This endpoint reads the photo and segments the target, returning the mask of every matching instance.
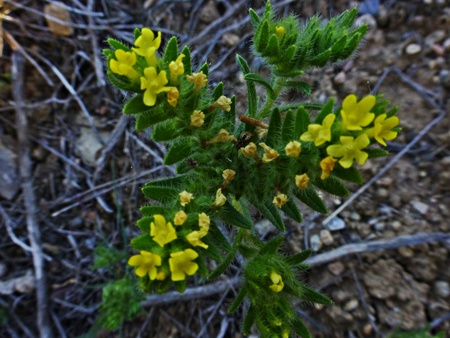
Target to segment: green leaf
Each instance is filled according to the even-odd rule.
[[[286,81],[284,82],[279,82],[279,84],[285,87],[293,88],[304,94],[308,95],[311,94],[312,88],[308,83],[301,81]]]
[[[315,179],[313,182],[314,185],[320,189],[337,196],[345,197],[349,195],[349,192],[346,186],[337,178],[333,176],[329,176],[327,179],[323,180],[319,179]]]
[[[171,165],[176,163],[190,156],[194,152],[198,150],[194,146],[194,139],[186,137],[184,138],[179,138],[175,143],[171,145],[164,159],[164,165]]]
[[[155,242],[154,242],[149,233],[136,237],[131,240],[131,245],[134,250],[143,251],[141,250],[147,251],[151,251],[151,250],[155,245],[159,245]]]
[[[262,54],[260,55],[265,55],[266,50],[268,46],[269,26],[268,21],[264,20],[260,26],[259,26],[257,31],[256,31],[254,44],[256,51],[257,51]]]
[[[351,167],[347,169],[345,169],[340,166],[335,166],[334,170],[332,171],[332,175],[344,180],[355,183],[360,184],[364,183],[364,180],[359,170],[354,167]]]
[[[108,49],[103,49],[102,52],[102,54],[108,58],[109,60],[112,59],[115,52],[114,50]]]
[[[389,152],[383,149],[375,148],[368,148],[364,149],[364,152],[368,153],[369,157],[367,158],[372,158],[383,157],[389,155]]]
[[[137,114],[150,110],[152,107],[145,105],[143,100],[144,94],[137,94],[127,101],[124,105],[123,109],[123,113],[128,115],[133,114]]]
[[[333,112],[334,103],[334,99],[330,99],[325,105],[322,109],[318,114],[316,118],[314,123],[317,124],[322,124],[322,123],[326,116],[327,116]]]
[[[253,27],[256,28],[259,24],[261,19],[258,15],[254,10],[250,8],[249,10],[249,14]]]
[[[344,11],[335,18],[338,25],[339,26],[345,28],[349,28],[352,26],[355,19],[357,15],[357,9],[356,7],[352,9]]]
[[[278,108],[279,107],[275,107],[272,112],[271,118],[270,119],[268,131],[266,139],[267,146],[274,147],[280,142],[281,137],[282,121],[282,119],[281,114]]]
[[[308,329],[305,325],[300,317],[296,316],[293,320],[292,322],[292,326],[295,332],[302,338],[311,338],[311,335]]]
[[[131,92],[135,92],[139,91],[139,88],[126,77],[121,75],[114,74],[113,72],[108,69],[107,74],[108,78],[113,85],[118,88],[127,91]]]
[[[264,86],[270,99],[275,99],[275,94],[273,89],[269,82],[261,76],[255,73],[249,73],[245,75],[244,78],[247,81],[252,81],[260,84]]]
[[[294,134],[295,132],[295,127],[296,113],[291,109],[289,109],[286,113],[283,122],[281,133],[281,138],[283,143],[286,144],[291,141],[292,141],[299,138],[295,138]]]
[[[186,280],[181,280],[183,281],[178,281],[174,282],[175,287],[176,291],[180,293],[184,293],[186,289]]]
[[[265,51],[265,56],[267,56],[275,58],[279,58],[280,54],[280,51],[279,40],[276,34],[272,34],[270,38],[269,39],[267,47]]]
[[[299,265],[303,262],[311,255],[312,251],[313,250],[309,249],[296,254],[287,258],[286,259],[286,263],[290,265],[291,266],[295,266],[295,267]]]
[[[224,259],[208,277],[209,281],[213,280],[219,277],[220,276],[226,271],[233,261],[238,247],[238,245],[236,245],[228,252]]]
[[[214,89],[212,96],[213,100],[215,101],[220,98],[223,94],[224,90],[223,82],[219,82],[215,88]]]
[[[227,313],[230,314],[236,311],[239,307],[245,298],[247,294],[247,291],[245,287],[242,287],[236,296],[232,303],[227,310]]]
[[[210,227],[208,234],[210,235],[209,237],[212,243],[213,243],[220,248],[227,252],[231,249],[231,245],[218,227],[214,222],[211,222]]]
[[[209,73],[209,68],[208,63],[205,62],[200,68],[198,71],[199,72],[203,72],[207,77]]]
[[[182,129],[178,128],[176,124],[176,123],[173,122],[169,120],[162,123],[157,124],[153,130],[152,135],[152,139],[155,141],[169,141],[174,139],[179,135],[182,133]]]
[[[314,188],[310,186],[311,187],[309,187],[305,189],[295,189],[293,192],[296,197],[302,202],[308,206],[312,209],[321,213],[326,214],[328,211],[323,201],[318,195]]]
[[[137,115],[135,126],[135,129],[139,131],[150,127],[151,126],[163,121],[168,120],[170,117],[163,107],[159,106],[156,106],[147,111],[144,112]]]
[[[143,217],[136,222],[137,226],[144,232],[149,232],[150,230],[150,224],[153,220],[152,214],[151,216],[147,216]]]
[[[299,139],[299,138],[302,134],[308,130],[308,127],[311,122],[310,119],[310,115],[306,109],[302,106],[300,106],[297,111],[295,125],[294,139]]]
[[[108,38],[107,41],[110,46],[116,50],[123,50],[127,52],[130,52],[131,50],[131,48],[121,42],[117,40],[112,38]]]
[[[172,202],[176,199],[179,192],[178,190],[172,188],[166,187],[150,186],[146,186],[142,188],[142,193],[143,191],[144,195],[151,199],[162,203],[165,204]]]
[[[263,215],[273,224],[278,231],[282,232],[286,231],[285,226],[282,219],[280,214],[277,208],[273,203],[269,202],[266,203],[251,203],[255,205],[255,206],[261,213]]]
[[[287,64],[291,63],[296,56],[297,48],[297,46],[296,45],[292,45],[284,51],[281,57],[281,62],[279,63]]]
[[[185,56],[182,61],[184,66],[185,74],[190,74],[192,73],[192,69],[191,56],[189,47],[185,46],[182,51],[182,55],[183,53]]]
[[[251,220],[246,217],[238,211],[227,201],[223,206],[219,213],[218,214],[218,218],[228,224],[243,228],[250,229],[254,226]]]
[[[291,196],[289,196],[288,200],[283,206],[281,210],[289,217],[293,220],[299,223],[303,222],[302,221],[302,215],[295,202]]]
[[[301,285],[301,286],[303,290],[302,300],[320,304],[327,304],[329,305],[333,303],[332,300],[327,297],[321,293],[313,289],[306,285],[302,284]]]
[[[208,245],[208,249],[199,249],[197,250],[201,250],[201,254],[205,256],[205,258],[207,258],[211,260],[216,262],[220,262],[222,261],[222,257],[219,250],[218,249],[215,245],[211,243],[211,236],[207,236],[209,237],[203,238],[203,241]],[[206,267],[206,270],[204,274],[208,274],[208,270]]]
[[[257,310],[253,304],[252,303],[249,308],[246,315],[242,325],[242,329],[244,336],[247,336],[250,332],[252,326],[255,321],[257,314]]]
[[[266,3],[264,12],[263,14],[264,18],[271,18],[272,16],[272,7],[270,1],[271,0],[268,0]]]
[[[283,242],[284,240],[284,236],[277,236],[266,243],[262,249],[260,250],[259,255],[270,254],[275,254],[280,246]]]
[[[335,42],[331,48],[331,60],[334,61],[338,60],[340,58],[340,54],[344,48],[345,48],[348,36],[347,35],[343,35],[339,40]]]
[[[134,41],[136,41],[141,35],[141,31],[140,29],[136,27],[134,31]]]
[[[257,100],[256,89],[255,85],[253,81],[248,80],[247,82],[246,80],[247,88],[248,110],[248,114],[251,118],[256,116],[257,108]],[[251,71],[246,60],[239,55],[237,53],[236,58],[236,60],[244,75],[249,74]]]
[[[177,175],[179,176],[174,176],[172,177],[153,180],[145,184],[145,187],[154,186],[165,187],[169,187],[178,189],[182,187],[185,183],[186,175]]]
[[[144,206],[140,207],[140,212],[145,216],[152,216],[156,214],[162,214],[160,215],[168,214],[166,213],[170,210],[166,207],[162,206],[150,205],[152,206]]]
[[[168,42],[165,49],[164,54],[164,62],[168,64],[172,61],[176,60],[178,56],[178,41],[176,37],[172,35],[172,37]]]
[[[329,48],[315,57],[309,61],[311,65],[315,66],[316,67],[324,67],[328,62],[330,58],[331,54],[331,48]]]

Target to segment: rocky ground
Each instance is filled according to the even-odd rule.
[[[132,120],[121,115],[122,94],[112,89],[105,77],[101,52],[109,35],[130,43],[134,26],[147,26],[177,35],[182,42],[189,45],[197,62],[211,62],[211,81],[225,80],[227,94],[244,93],[244,85],[233,55],[238,53],[248,58],[256,70],[260,63],[248,52],[251,39],[246,8],[263,8],[263,1],[163,1],[159,0],[107,1],[65,1],[65,9],[36,0],[0,1],[3,37],[0,67],[0,227],[5,232],[0,241],[0,337],[35,337],[44,323],[36,323],[36,295],[47,289],[50,326],[58,337],[76,337],[91,332],[87,337],[240,337],[241,313],[227,317],[226,310],[235,289],[227,287],[206,297],[192,295],[186,299],[164,300],[164,304],[152,297],[147,304],[146,313],[113,332],[95,329],[103,284],[123,274],[124,264],[115,265],[113,272],[92,268],[95,248],[102,244],[124,251],[138,215],[137,206],[146,202],[138,189],[149,178],[172,175],[173,170],[160,164],[164,148],[148,139],[148,134],[134,132]],[[388,146],[393,156],[369,162],[362,169],[368,183],[363,191],[357,186],[350,187],[359,196],[352,203],[326,196],[330,211],[341,209],[329,223],[324,217],[305,212],[305,224],[291,224],[286,250],[298,251],[310,247],[316,251],[304,280],[331,297],[336,304],[324,307],[299,303],[299,310],[315,337],[384,337],[397,328],[407,331],[430,326],[433,333],[440,331],[450,333],[450,221],[450,118],[448,112],[450,105],[450,4],[444,0],[380,1],[323,1],[272,1],[280,14],[293,11],[303,18],[319,12],[324,18],[354,6],[361,6],[358,21],[371,25],[364,45],[353,59],[325,70],[311,70],[304,78],[314,87],[313,100],[323,101],[332,96],[341,100],[351,92],[361,96],[377,90],[398,106],[403,131],[398,139]],[[37,256],[43,257],[45,281],[32,278]],[[12,66],[17,60],[13,54],[24,58],[22,87]],[[43,255],[36,252],[33,229],[41,231]],[[59,26],[46,20],[45,12],[70,25]],[[27,212],[28,202],[40,210],[32,220]],[[19,170],[33,182],[29,189],[22,189],[28,181],[19,178]],[[263,234],[272,231],[270,226],[260,221],[258,228]],[[28,121],[27,130],[19,117],[24,112]],[[245,97],[237,95],[238,102],[245,105]]]

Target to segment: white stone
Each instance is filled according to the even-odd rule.
[[[331,245],[334,241],[333,237],[330,231],[325,229],[320,231],[320,239],[324,245]]]
[[[318,252],[321,248],[322,247],[322,243],[320,239],[319,235],[315,234],[310,237],[310,244],[311,248],[314,252]]]
[[[336,231],[344,229],[346,226],[345,221],[338,217],[335,217],[329,221],[326,225],[329,230],[332,231]]]

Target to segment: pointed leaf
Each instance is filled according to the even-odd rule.
[[[224,87],[223,82],[219,82],[215,88],[214,89],[212,96],[213,100],[215,101],[221,97],[219,96],[222,96],[224,91]]]
[[[145,187],[151,186],[170,187],[178,189],[182,187],[185,182],[185,180],[187,176],[185,175],[177,175],[179,176],[174,176],[172,177],[153,180],[145,184]]]
[[[364,180],[359,170],[354,167],[351,167],[347,169],[345,169],[339,166],[335,166],[335,167],[332,172],[333,175],[341,179],[346,180],[346,181],[355,183],[360,184],[364,183]]]
[[[121,42],[117,40],[112,38],[108,38],[107,41],[110,46],[116,50],[121,50],[119,49],[126,51],[126,52],[130,52],[131,50],[131,48]]]
[[[255,321],[257,315],[256,312],[257,311],[254,305],[250,305],[250,306],[245,316],[245,318],[242,325],[242,329],[244,336],[247,336],[250,332],[252,326]]]
[[[108,78],[113,85],[118,88],[127,91],[132,92],[136,92],[140,91],[139,87],[135,84],[131,82],[130,81],[127,77],[120,75],[115,74],[111,71],[108,68],[107,73]]]
[[[227,313],[230,314],[236,311],[239,307],[245,298],[247,294],[247,291],[245,287],[242,287],[236,296],[232,303],[227,310]]]
[[[311,65],[318,67],[322,67],[326,65],[328,62],[330,58],[331,52],[331,48],[329,48],[315,57],[309,61]]]
[[[256,50],[264,56],[266,55],[266,50],[268,46],[269,34],[269,25],[267,21],[268,20],[264,20],[257,31],[255,35],[255,39],[254,44]]]
[[[234,225],[238,227],[249,229],[253,228],[253,224],[251,220],[246,217],[238,211],[227,201],[218,214],[218,218],[228,224]]]
[[[313,182],[314,185],[320,189],[337,196],[345,197],[349,195],[349,192],[347,188],[340,180],[333,176],[329,176],[327,179],[323,180],[319,179],[315,179]]]
[[[303,262],[311,255],[312,251],[311,248],[310,250],[306,250],[296,254],[287,258],[286,259],[286,263],[292,266],[297,266],[301,264]]]
[[[226,271],[233,261],[236,254],[236,252],[238,247],[237,245],[231,249],[225,257],[224,259],[208,277],[208,280],[211,281],[219,277],[220,276]]]
[[[244,78],[247,81],[252,81],[260,84],[264,86],[267,92],[269,98],[274,99],[275,99],[275,94],[272,87],[268,81],[267,83],[267,80],[261,76],[255,73],[249,73],[245,75]]]
[[[281,139],[282,119],[281,114],[277,106],[276,108],[274,108],[270,119],[268,131],[266,139],[267,146],[274,147],[281,141]]]
[[[389,152],[383,149],[376,148],[370,149],[372,148],[368,148],[364,149],[364,152],[368,153],[369,157],[367,158],[372,158],[383,157],[389,155]]]
[[[186,280],[181,280],[183,281],[178,281],[174,282],[175,287],[176,291],[180,293],[184,293],[186,289]]]
[[[171,165],[176,163],[190,156],[194,152],[198,150],[194,146],[194,139],[185,137],[187,138],[179,138],[175,143],[171,145],[164,159],[164,165]]]
[[[316,118],[314,123],[317,124],[322,124],[322,123],[326,116],[327,116],[333,112],[334,103],[334,99],[330,99],[325,105],[319,113]]]
[[[311,93],[312,89],[312,88],[308,83],[301,81],[286,81],[284,82],[279,82],[279,84],[285,87],[287,87],[295,89],[304,94],[308,95]]]
[[[149,110],[153,108],[144,104],[143,97],[144,96],[142,93],[134,96],[125,103],[123,109],[123,113],[126,114],[138,114]]]
[[[220,248],[227,252],[231,249],[231,245],[223,234],[222,232],[217,225],[213,222],[211,222],[210,227],[208,234],[210,235],[209,237],[212,243],[213,243]]]
[[[247,82],[246,80],[247,85],[248,101],[248,114],[251,118],[252,117],[256,116],[257,106],[257,100],[256,89],[255,85],[253,81],[248,80]],[[239,55],[236,55],[236,60],[244,75],[249,74],[251,71],[246,60]]]
[[[332,300],[327,297],[321,293],[313,289],[306,285],[302,284],[301,284],[303,291],[302,300],[307,301],[308,301],[319,304],[333,304]]]
[[[303,322],[300,317],[295,317],[293,321],[292,322],[292,326],[295,332],[302,338],[310,338],[312,337],[308,329]]]
[[[282,57],[282,63],[286,63],[288,64],[293,60],[296,55],[297,50],[297,46],[296,45],[292,45],[284,51],[281,57]]]
[[[334,43],[331,49],[331,59],[334,61],[340,58],[340,54],[344,48],[345,48],[348,36],[347,35],[343,35],[339,40]]]
[[[176,37],[174,36],[172,36],[172,37],[168,42],[165,49],[164,54],[164,61],[165,63],[169,63],[176,60],[178,56],[178,41]]]
[[[191,56],[189,47],[185,46],[182,51],[182,55],[183,53],[185,56],[182,61],[184,66],[185,74],[190,74],[192,73],[192,69]]]
[[[296,222],[301,223],[302,221],[302,215],[296,204],[292,197],[293,196],[289,196],[288,201],[283,206],[281,210],[289,217]]]
[[[208,63],[205,62],[201,67],[198,72],[203,72],[207,77],[209,73],[209,68]]]
[[[166,213],[170,210],[167,207],[154,205],[149,205],[151,206],[144,206],[140,207],[140,212],[145,216],[152,216],[156,214],[162,214],[160,215],[168,214]]]
[[[280,56],[280,49],[279,40],[276,34],[272,34],[269,39],[268,43],[264,56],[267,56],[277,58]]]
[[[153,130],[152,135],[152,139],[155,141],[169,141],[175,139],[178,135],[182,134],[182,129],[178,128],[176,124],[176,123],[173,122],[169,120],[164,122],[157,124]]]
[[[285,144],[296,139],[294,135],[295,131],[295,127],[296,113],[291,109],[289,109],[286,113],[284,119],[282,127],[281,136],[282,142]]]
[[[295,189],[293,192],[296,197],[302,202],[308,206],[312,209],[321,213],[326,214],[328,211],[323,201],[318,195],[316,191],[311,187],[309,187],[305,189]]]
[[[142,188],[142,193],[143,191],[144,195],[151,199],[162,203],[165,204],[169,203],[173,201],[177,198],[179,191],[175,189],[166,187],[148,186]]]
[[[153,107],[153,108],[147,111],[141,113],[137,115],[135,126],[135,129],[139,131],[150,127],[151,126],[163,121],[168,120],[170,117],[166,111],[160,107]]]
[[[280,246],[283,242],[284,240],[284,236],[277,236],[266,243],[262,249],[260,250],[259,255],[270,254],[275,254]]]
[[[306,109],[302,106],[300,106],[297,111],[295,124],[295,128],[294,139],[298,139],[302,134],[308,130],[308,127],[311,122],[310,119],[310,115]]]
[[[136,222],[137,225],[141,230],[142,231],[146,233],[150,231],[150,223],[154,220],[153,215],[151,216],[147,216],[143,217]]]
[[[254,10],[250,8],[249,10],[249,14],[253,27],[256,28],[260,22],[261,18],[258,15]]]
[[[277,208],[273,203],[269,202],[265,203],[253,203],[255,206],[261,213],[263,215],[273,224],[278,231],[282,232],[286,231],[285,226],[282,219],[280,214]]]

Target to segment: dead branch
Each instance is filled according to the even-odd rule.
[[[18,143],[19,163],[21,182],[27,216],[27,223],[28,235],[32,252],[34,271],[36,282],[37,310],[37,324],[41,337],[45,338],[49,338],[53,337],[49,318],[47,289],[45,272],[44,267],[44,260],[41,242],[39,225],[36,217],[38,209],[34,192],[32,176],[32,164],[30,156],[30,146],[27,117],[26,113],[22,107],[24,99],[23,91],[24,89],[24,59],[20,51],[14,50],[12,56],[13,97],[16,103],[16,122],[18,134]]]

